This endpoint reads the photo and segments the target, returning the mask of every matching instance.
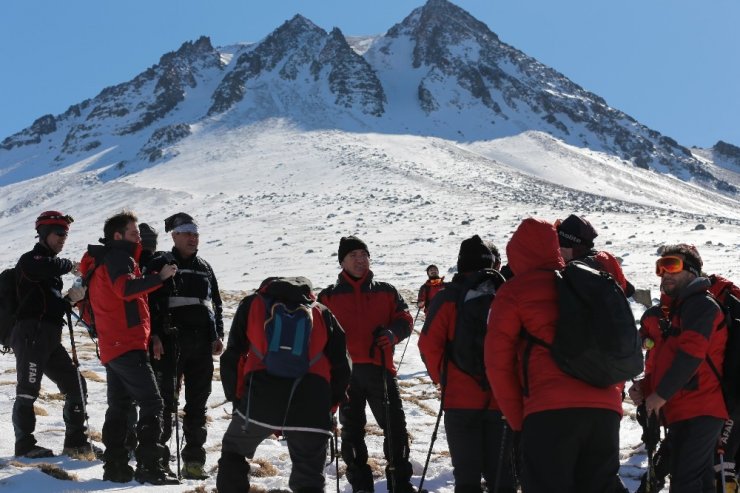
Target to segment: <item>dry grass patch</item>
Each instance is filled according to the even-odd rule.
[[[250,465],[251,475],[255,477],[273,477],[278,475],[278,469],[271,463],[268,460],[259,458],[261,459],[254,459],[250,461]]]
[[[89,430],[88,433],[90,440],[103,443],[102,442],[102,433],[98,431],[95,431]]]
[[[220,451],[222,446],[220,442],[219,443],[215,443],[214,445],[205,448],[206,452],[210,452],[208,453],[214,452],[218,452]]]
[[[209,491],[204,485],[200,485],[195,488],[196,489],[189,490],[185,490],[185,492],[183,493],[209,493]],[[210,490],[210,493],[217,493],[217,489],[214,488]]]
[[[6,374],[12,373],[15,373],[16,371],[16,369],[14,368],[9,368],[5,370],[2,372]]]
[[[408,401],[414,404],[422,410],[426,414],[430,416],[437,416],[439,411],[439,407],[438,403],[434,403],[437,405],[432,405],[427,402],[429,400],[422,397],[416,396],[410,396],[404,400]]]
[[[62,401],[65,399],[65,395],[61,393],[50,393],[41,391],[39,395],[39,399],[46,401]]]
[[[7,464],[20,468],[36,468],[40,470],[44,473],[60,480],[77,481],[78,477],[74,474],[69,473],[55,464],[44,463],[28,464],[13,460]]]
[[[43,408],[40,406],[36,404],[33,405],[34,413],[37,416],[48,416],[48,412]]]
[[[384,434],[383,430],[377,425],[376,424],[366,425],[366,433],[367,435],[378,436],[383,436]]]
[[[14,381],[7,381],[3,380],[5,381],[0,381],[0,386],[9,385],[14,385],[18,382]]]
[[[92,370],[83,370],[80,372],[83,377],[89,381],[90,381],[101,383],[105,383],[107,379],[96,372]]]
[[[385,459],[382,459],[374,457],[369,457],[367,462],[371,470],[373,478],[381,478],[385,477],[385,466],[386,462]]]

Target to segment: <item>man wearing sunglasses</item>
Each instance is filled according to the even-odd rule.
[[[37,445],[33,434],[36,421],[33,405],[39,394],[42,376],[46,376],[54,382],[65,396],[63,415],[66,429],[63,452],[72,455],[91,450],[86,434],[81,387],[86,388],[85,380],[78,381],[77,371],[69,355],[60,342],[65,313],[70,309],[70,302],[78,301],[84,294],[83,288],[73,288],[66,298],[61,295],[63,284],[62,275],[77,271],[79,263],[58,257],[65,244],[72,218],[57,211],[45,211],[36,219],[35,228],[38,235],[38,241],[32,250],[22,255],[16,266],[16,286],[20,305],[17,312],[17,323],[14,329],[11,342],[16,359],[17,380],[16,395],[12,414],[15,436],[15,455],[31,458],[50,457],[54,455],[50,449]]]
[[[722,372],[728,330],[722,330],[723,312],[708,292],[711,282],[701,271],[703,262],[694,245],[678,244],[664,247],[656,264],[656,273],[661,279],[662,303],[647,310],[641,320],[641,333],[650,338],[652,348],[647,359],[645,378],[630,388],[630,395],[637,406],[644,403],[648,416],[656,413],[667,427],[673,447],[670,469],[672,492],[714,492],[713,457],[723,422],[728,417],[719,380],[715,371]]]

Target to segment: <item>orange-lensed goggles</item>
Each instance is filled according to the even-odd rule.
[[[692,264],[685,261],[681,257],[668,255],[659,258],[656,262],[656,275],[660,276],[664,273],[669,273],[674,274],[685,270],[699,276],[700,273],[698,268]]]

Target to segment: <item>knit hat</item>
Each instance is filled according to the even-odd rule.
[[[184,233],[198,233],[198,227],[196,221],[188,214],[183,212],[179,212],[170,216],[164,220],[165,226],[165,232]]]
[[[457,261],[457,269],[459,273],[468,272],[474,272],[482,269],[491,268],[493,264],[494,258],[492,252],[484,243],[478,235],[474,236],[465,240],[461,243]]]
[[[155,251],[157,247],[158,232],[154,228],[150,226],[146,223],[139,223],[139,229],[141,240],[141,244],[144,249],[147,250]]]
[[[69,225],[74,221],[72,217],[57,211],[45,211],[39,215],[35,222],[35,228],[41,241],[44,241],[49,234],[56,231],[61,233],[69,231]]]
[[[358,238],[354,236],[349,236],[343,237],[340,240],[338,252],[338,260],[340,264],[341,264],[345,256],[350,252],[354,250],[360,249],[365,251],[369,255],[369,251],[367,245],[363,241]]]
[[[592,248],[594,245],[593,240],[599,235],[588,220],[572,214],[560,223],[555,222],[560,246],[566,248],[580,247]]]

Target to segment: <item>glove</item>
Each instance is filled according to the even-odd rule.
[[[69,289],[66,295],[66,297],[72,304],[76,303],[84,298],[86,290],[85,287],[78,286],[74,286]]]
[[[382,348],[391,347],[395,345],[397,341],[395,334],[389,329],[380,327],[374,332],[375,337],[374,342],[377,347]]]

